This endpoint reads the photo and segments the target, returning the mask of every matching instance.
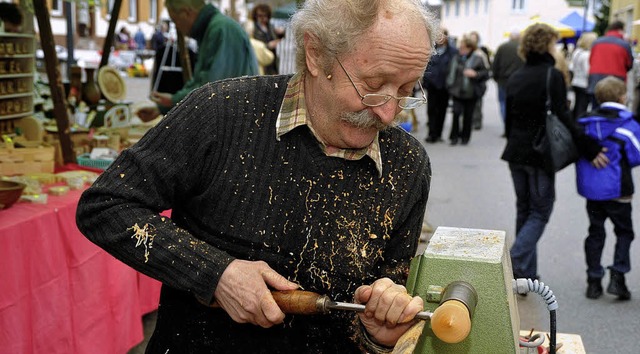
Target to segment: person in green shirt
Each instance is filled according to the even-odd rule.
[[[228,78],[255,75],[259,74],[257,61],[247,35],[243,29],[237,22],[221,13],[213,4],[205,4],[204,0],[166,0],[165,4],[170,17],[180,33],[187,34],[198,43],[198,53],[192,77],[180,90],[173,94],[158,92],[151,92],[151,99],[156,103],[157,107],[144,108],[138,111],[138,115],[142,121],[149,121],[156,118],[160,113],[166,113],[193,90],[200,87],[206,83]]]

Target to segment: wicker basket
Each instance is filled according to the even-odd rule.
[[[32,173],[54,173],[54,148],[47,144],[42,144],[41,146],[28,148],[0,148],[0,175],[18,175]]]
[[[6,209],[13,205],[20,197],[26,185],[21,183],[10,181],[0,180],[0,209]]]
[[[113,161],[111,160],[96,159],[92,159],[90,158],[90,154],[87,153],[80,155],[77,157],[77,161],[78,165],[83,166],[95,168],[103,170],[107,168]]]

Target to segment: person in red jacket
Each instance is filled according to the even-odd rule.
[[[594,98],[595,85],[601,80],[608,76],[614,76],[626,81],[628,71],[632,68],[633,62],[633,56],[630,45],[624,38],[624,23],[620,21],[615,21],[608,26],[606,34],[593,42],[589,62],[590,66],[587,92],[590,97],[593,109],[598,105]]]

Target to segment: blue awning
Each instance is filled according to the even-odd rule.
[[[580,33],[593,31],[595,24],[587,20],[585,21],[584,17],[576,11],[574,11],[559,21],[568,26],[569,26],[575,30],[577,35],[581,34]]]

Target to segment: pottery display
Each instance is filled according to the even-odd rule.
[[[98,71],[98,84],[103,96],[109,101],[113,103],[119,103],[125,99],[126,95],[126,87],[124,81],[117,70],[114,67],[104,66]]]

